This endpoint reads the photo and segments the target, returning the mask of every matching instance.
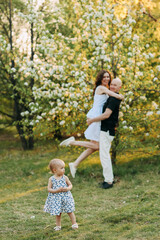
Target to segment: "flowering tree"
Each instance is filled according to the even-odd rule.
[[[113,157],[116,158],[117,144],[121,149],[127,148],[128,145],[134,147],[143,142],[144,136],[148,137],[153,128],[152,123],[156,126],[156,119],[158,119],[159,109],[158,101],[159,99],[159,85],[158,80],[160,72],[158,45],[158,41],[160,37],[159,30],[159,14],[153,15],[154,9],[157,5],[153,6],[153,2],[135,0],[131,1],[123,0],[124,1],[83,0],[59,1],[61,4],[53,7],[52,2],[48,0],[43,3],[40,8],[37,8],[36,1],[31,1],[27,2],[25,15],[22,11],[18,14],[20,20],[24,23],[26,29],[31,29],[30,36],[30,40],[28,44],[30,50],[16,51],[15,67],[11,70],[18,81],[18,88],[21,93],[20,102],[24,103],[20,113],[21,118],[20,122],[25,130],[24,135],[28,137],[27,133],[28,129],[34,129],[31,135],[36,134],[36,136],[60,136],[76,133],[82,133],[86,127],[86,113],[92,105],[92,94],[93,84],[98,71],[103,68],[111,71],[114,77],[120,77],[123,82],[123,91],[126,100],[122,103],[120,115],[121,119],[117,132],[117,136],[113,150]],[[3,50],[6,51],[7,47],[7,43],[2,35]],[[136,134],[137,142],[132,136]],[[120,137],[122,143],[118,145]],[[130,138],[125,137],[130,133]]]
[[[6,2],[2,5],[1,6],[2,18],[1,27],[1,31],[3,35],[0,36],[1,48],[1,53],[0,57],[1,65],[1,80],[3,85],[2,87],[2,91],[3,101],[7,103],[9,99],[11,103],[10,105],[13,105],[13,110],[11,114],[8,114],[5,108],[5,112],[1,110],[1,113],[12,119],[13,123],[17,126],[16,127],[21,139],[23,148],[26,149],[29,143],[29,148],[33,148],[32,140],[32,136],[28,134],[28,142],[27,144],[27,140],[24,135],[25,130],[23,125],[22,122],[21,112],[27,107],[24,103],[25,101],[20,84],[18,72],[16,72],[16,67],[15,69],[16,62],[15,55],[16,55],[18,51],[16,46],[14,46],[14,34],[17,35],[17,31],[13,28],[13,22],[14,22],[13,18],[14,14],[12,6],[12,1],[11,0],[7,2]],[[18,8],[24,7],[23,3],[20,1],[16,1],[13,3],[14,7],[15,12],[16,11],[16,7],[15,6],[18,5]],[[27,129],[27,132],[31,133],[31,129]]]
[[[93,79],[99,69],[105,68],[110,70],[114,77],[119,76],[123,82],[123,91],[125,94],[125,100],[122,104],[120,117],[122,121],[117,131],[121,137],[121,147],[126,148],[131,145],[135,146],[139,145],[139,141],[132,141],[134,134],[139,135],[138,140],[143,141],[144,136],[149,136],[148,128],[152,132],[157,125],[159,110],[159,84],[158,80],[159,76],[159,38],[160,34],[158,21],[159,15],[156,15],[157,19],[152,15],[152,10],[157,7],[156,3],[145,1],[81,1],[59,2],[64,5],[65,10],[61,14],[65,19],[60,22],[66,24],[68,29],[72,29],[72,34],[76,40],[74,46],[74,52],[73,56],[77,64],[73,67],[78,71],[80,70],[86,74],[86,79]],[[117,136],[113,150],[113,159],[117,153],[115,148],[119,141]],[[123,135],[130,134],[130,140],[126,142]],[[65,13],[70,16],[70,21],[66,21],[67,17]],[[154,117],[151,122],[150,116],[152,113]],[[72,9],[73,14],[68,10]],[[158,134],[155,139],[159,138]],[[146,37],[147,30],[147,39]]]
[[[1,66],[3,89],[2,94],[6,94],[3,100],[9,96],[10,104],[14,108],[11,110],[11,114],[1,111],[2,114],[12,119],[13,123],[16,127],[18,132],[24,149],[32,149],[34,141],[33,140],[33,126],[29,123],[35,118],[35,114],[30,110],[30,103],[34,101],[34,97],[32,91],[34,84],[35,77],[34,60],[34,50],[36,43],[37,31],[34,37],[34,20],[36,15],[35,10],[36,3],[33,3],[33,1],[28,1],[28,5],[26,6],[20,1],[12,1],[10,0],[9,3],[4,3],[2,10],[3,15],[1,29],[2,35],[0,35],[1,47]],[[28,28],[30,31],[29,52],[27,47],[26,52],[21,46],[20,36],[18,32],[21,29],[16,25],[19,24],[21,28],[23,25],[18,17],[18,13],[21,9],[27,12],[27,15],[19,14],[21,16],[25,16],[28,21]],[[5,15],[5,6],[7,10],[6,12],[10,15]],[[7,32],[8,28],[10,30]],[[5,93],[9,93],[8,95]]]

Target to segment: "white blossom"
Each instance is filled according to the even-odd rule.
[[[132,53],[130,52],[129,51],[128,56],[132,56]]]
[[[63,120],[58,124],[63,125],[65,124],[65,121]]]
[[[51,115],[55,113],[55,109],[50,109],[52,110],[48,113]]]
[[[146,115],[147,116],[153,115],[153,111],[148,111]]]
[[[135,34],[133,37],[134,42],[135,41],[139,40],[139,36]]]
[[[127,25],[123,25],[124,30],[125,28],[129,28],[128,27]]]
[[[152,100],[152,105],[156,110],[158,108],[158,104],[153,101]]]
[[[160,65],[158,65],[157,68],[158,71],[160,71]]]
[[[148,99],[144,96],[140,96],[140,100],[141,99],[145,101]]]
[[[75,101],[73,101],[73,106],[76,108],[78,105],[79,104]]]
[[[138,77],[139,76],[143,76],[143,72],[137,72]]]
[[[159,79],[156,77],[152,80],[155,81]]]
[[[57,102],[59,103],[56,105],[61,106],[64,104],[62,102]]]
[[[40,120],[43,118],[41,116],[37,116],[37,119]]]
[[[12,73],[13,72],[16,72],[16,69],[15,68],[11,68]]]
[[[34,124],[34,122],[32,121],[28,124],[31,126],[35,125]]]
[[[123,114],[120,110],[119,114],[119,118],[123,117]]]

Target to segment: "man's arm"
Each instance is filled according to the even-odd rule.
[[[97,117],[89,119],[91,118],[88,118],[87,121],[88,126],[89,125],[94,122],[96,122],[109,118],[112,113],[112,110],[108,108],[106,108],[105,112]]]

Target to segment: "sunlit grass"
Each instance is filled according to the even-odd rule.
[[[156,149],[150,148],[152,147],[147,147],[146,149],[144,148],[138,148],[133,151],[133,150],[128,151],[126,154],[121,154],[121,152],[117,158],[117,164],[121,163],[125,163],[138,159],[139,157],[142,158],[146,157],[150,157],[158,155],[160,151]]]
[[[83,149],[77,147],[59,148],[58,144],[50,140],[50,141],[36,143],[35,150],[23,152],[18,142],[3,142],[3,149],[1,156],[1,179],[0,183],[1,205],[1,239],[14,240],[24,239],[29,240],[34,239],[59,239],[68,240],[72,239],[103,240],[122,240],[126,239],[151,240],[158,240],[160,227],[159,180],[158,182],[160,171],[159,154],[157,150],[152,154],[138,153],[143,149],[136,149],[134,152],[122,153],[118,155],[117,164],[114,168],[114,172],[118,182],[114,185],[113,189],[107,190],[100,189],[97,184],[103,180],[101,166],[98,153],[95,153],[83,162],[78,169],[75,179],[72,179],[69,172],[68,163],[76,159]],[[72,193],[74,197],[76,205],[76,210],[75,212],[79,226],[78,231],[73,231],[69,220],[67,214],[62,214],[62,229],[59,233],[52,231],[55,224],[55,217],[47,215],[43,211],[43,207],[48,193],[46,188],[50,174],[48,167],[49,161],[55,157],[60,158],[64,160],[66,164],[66,174],[72,182],[73,186]],[[149,147],[145,152],[150,152]],[[130,161],[125,163],[126,159]]]

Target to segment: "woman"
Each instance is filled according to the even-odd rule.
[[[74,137],[71,137],[61,142],[60,146],[64,146],[62,145],[69,146],[67,145],[81,146],[87,148],[74,162],[70,163],[69,164],[71,174],[74,179],[76,171],[76,170],[81,161],[82,161],[95,151],[99,150],[99,146],[100,126],[101,122],[95,122],[90,125],[89,126],[84,133],[86,139],[90,140],[90,142],[84,141],[76,141]],[[95,82],[94,93],[93,91],[94,97],[94,101],[93,106],[87,114],[87,118],[93,118],[102,114],[102,109],[104,104],[110,95],[111,96],[112,96],[119,99],[123,99],[123,95],[119,94],[117,94],[109,90],[108,88],[110,85],[112,78],[111,80],[111,75],[108,71],[104,70],[101,70],[98,74]]]

